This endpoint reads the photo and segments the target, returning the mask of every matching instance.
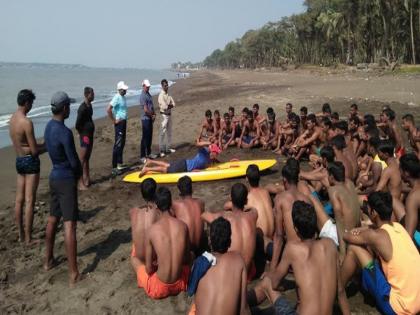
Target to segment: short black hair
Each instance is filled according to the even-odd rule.
[[[232,203],[236,208],[240,209],[244,209],[245,206],[247,202],[248,191],[246,186],[241,183],[237,183],[232,186],[231,191],[231,199]]]
[[[300,112],[304,112],[302,113],[306,114],[308,113],[308,108],[304,106],[303,105],[300,109]]]
[[[268,107],[270,108],[267,108],[266,113],[270,115],[274,114],[274,111],[272,107]]]
[[[414,116],[412,114],[408,113],[409,114],[405,114],[402,118],[404,120],[410,121],[410,122],[414,123]]]
[[[155,180],[151,178],[146,178],[141,184],[141,193],[144,200],[149,201],[155,201],[156,195],[156,191],[157,185]]]
[[[335,162],[328,163],[328,174],[332,176],[336,181],[340,182],[344,182],[345,180],[345,168],[342,162],[338,161],[333,161]]]
[[[283,168],[282,169],[282,176],[289,184],[293,184],[295,185],[298,183],[299,179],[299,170],[289,164],[285,164]]]
[[[168,83],[167,79],[162,79],[161,81],[161,85],[165,84],[164,83],[168,84]]]
[[[334,125],[335,129],[338,129],[343,131],[346,132],[348,131],[348,125],[347,121],[341,120],[337,122]]]
[[[349,121],[354,123],[356,126],[360,126],[360,122],[361,124],[359,117],[357,116],[353,116],[349,118]]]
[[[358,105],[354,103],[352,104],[351,104],[350,108],[358,110]]]
[[[331,146],[335,147],[339,150],[344,150],[342,149],[346,148],[346,144],[345,137],[342,135],[337,135],[333,137],[330,142]]]
[[[298,200],[293,203],[292,210],[292,216],[293,224],[301,238],[305,239],[309,239],[313,238],[316,234],[317,228],[317,219],[314,207],[310,204],[303,201]]]
[[[316,116],[315,114],[309,114],[307,117],[307,121],[309,121],[315,124],[316,124],[317,121]]]
[[[320,151],[320,155],[321,157],[326,159],[328,163],[334,162],[335,156],[333,148],[330,146],[323,146]]]
[[[368,142],[370,146],[374,147],[376,150],[381,140],[379,137],[379,133],[378,135],[373,136],[369,138],[369,142]]]
[[[393,210],[392,201],[392,197],[390,193],[389,192],[385,192],[377,191],[379,192],[374,192],[368,195],[368,204],[372,209],[376,211],[381,219],[381,220],[385,220],[387,221],[391,219],[392,214]]]
[[[417,179],[419,179],[420,177],[420,162],[416,154],[414,153],[409,153],[402,156],[401,156],[399,161],[401,170],[408,173],[410,177]]]
[[[394,120],[396,116],[394,111],[392,109],[388,108],[389,109],[386,109],[382,112],[392,121]]]
[[[91,94],[94,92],[92,91],[94,91],[92,87],[88,87],[88,86],[84,88],[84,96],[86,97]]]
[[[34,101],[36,98],[36,97],[32,90],[28,89],[24,89],[20,91],[19,92],[17,96],[17,102],[19,106],[24,106],[27,104],[25,103],[30,103]]]
[[[212,114],[211,109],[210,111],[209,109],[205,111],[205,117],[212,117]]]
[[[165,187],[159,187],[156,192],[156,204],[159,210],[163,211],[169,211],[172,205],[172,200],[171,193],[169,189]]]
[[[259,104],[255,103],[253,106],[253,108],[259,109]]]
[[[331,115],[331,107],[329,103],[324,103],[322,106],[322,112],[325,113],[330,113]]]
[[[215,116],[216,114],[220,116],[220,111],[219,110],[215,110],[214,113]]]
[[[249,111],[248,107],[244,107],[242,110],[242,113],[247,113],[248,115]]]
[[[331,120],[327,117],[323,117],[321,121],[321,123],[322,123],[326,126],[330,128],[332,128],[332,124]]]
[[[365,114],[363,118],[363,123],[368,126],[377,128],[375,117],[371,114]]]
[[[233,111],[234,112],[235,111],[234,107],[230,106],[228,109],[228,111]]]
[[[331,119],[339,120],[340,119],[339,116],[338,112],[333,112],[331,115]]]
[[[292,157],[291,157],[286,160],[286,165],[288,165],[290,167],[295,169],[299,174],[300,170],[300,164],[299,160],[296,159]]]
[[[181,196],[191,196],[192,194],[192,181],[190,177],[188,176],[183,176],[178,180],[177,185],[178,188]]]
[[[222,253],[222,254],[227,252],[231,244],[231,225],[229,221],[222,217],[219,217],[210,224],[210,244],[213,251],[218,253]]]
[[[230,118],[229,113],[224,113],[223,117],[226,119],[226,118]]]
[[[394,155],[395,145],[395,144],[392,140],[386,139],[382,140],[381,140],[377,146],[377,151],[384,153],[391,157]]]
[[[289,102],[285,104],[287,105],[285,106],[289,106],[293,107],[293,104]]]
[[[301,119],[300,118],[296,113],[292,112],[288,115],[288,119],[291,121],[293,121],[297,124],[300,124]]]
[[[251,187],[258,187],[260,179],[260,175],[258,166],[254,164],[252,164],[247,167],[246,176],[249,183]]]

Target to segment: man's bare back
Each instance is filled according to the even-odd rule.
[[[196,314],[239,314],[245,295],[247,280],[247,273],[244,261],[239,253],[233,252],[229,252],[222,255],[216,255],[217,259],[217,264],[209,269],[205,275],[200,281],[195,298],[196,310]]]
[[[149,205],[141,208],[132,208],[129,212],[131,224],[132,232],[132,238],[137,259],[138,257],[145,264],[146,246],[146,233],[149,227],[160,218],[160,211],[154,206]]]
[[[202,200],[188,196],[187,196],[180,199],[173,201],[172,208],[174,212],[176,218],[182,221],[187,225],[188,229],[189,240],[191,245],[191,250],[198,250],[202,239],[204,226],[201,215],[204,211],[204,203]]]
[[[162,282],[170,284],[175,282],[179,279],[183,269],[183,266],[188,263],[187,257],[189,253],[189,249],[188,228],[185,223],[171,216],[166,212],[161,215],[160,219],[151,226],[147,234],[146,257],[146,269],[149,274],[153,269],[153,253],[156,253],[157,263],[157,276]]]
[[[285,235],[287,241],[295,240],[299,239],[294,228],[292,218],[292,207],[294,202],[298,200],[311,204],[311,203],[308,197],[300,192],[297,188],[291,188],[279,194],[275,198],[275,204],[274,208],[276,228],[276,232],[281,235]]]
[[[17,156],[34,155],[38,154],[38,150],[34,136],[33,125],[32,121],[24,115],[21,111],[16,111],[12,116],[9,122],[9,133]]]
[[[336,247],[332,240],[328,239],[322,239],[318,240],[292,241],[287,243],[282,260],[277,268],[276,273],[272,280],[274,285],[278,283],[278,276],[287,273],[289,266],[293,268],[296,284],[298,289],[299,303],[297,309],[297,313],[302,314],[331,314],[336,294],[337,282],[337,254]]]
[[[269,238],[272,238],[275,228],[273,208],[271,198],[269,193],[266,189],[259,187],[250,187],[248,195],[248,200],[247,207],[251,208],[255,208],[258,213],[257,228],[260,228],[265,236]]]

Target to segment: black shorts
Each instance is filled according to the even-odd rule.
[[[187,172],[187,167],[185,158],[181,160],[178,160],[170,163],[170,165],[168,169],[167,168],[167,173],[180,173]]]
[[[63,217],[63,221],[78,221],[78,203],[77,184],[75,179],[68,179],[66,180],[50,180],[50,215],[58,218]]]
[[[92,136],[84,135],[80,135],[79,140],[80,138],[80,144],[81,148],[84,148],[88,149],[92,147],[93,143],[93,138]]]
[[[27,156],[17,157],[16,160],[16,169],[17,173],[21,175],[32,174],[36,174],[40,173],[40,161],[38,156],[34,157],[30,155],[25,155]]]

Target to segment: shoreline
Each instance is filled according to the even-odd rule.
[[[61,230],[57,233],[55,253],[60,265],[48,272],[41,271],[45,250],[43,242],[31,248],[18,244],[13,212],[16,175],[14,165],[15,155],[12,147],[0,149],[0,156],[4,163],[1,173],[0,242],[0,263],[2,267],[0,282],[0,299],[5,302],[0,305],[0,313],[18,312],[43,313],[108,313],[187,314],[192,301],[184,294],[158,301],[151,300],[138,288],[128,261],[131,245],[131,232],[128,212],[130,208],[144,204],[140,192],[139,185],[121,182],[122,175],[111,179],[111,160],[114,132],[108,117],[95,120],[96,127],[91,165],[92,186],[88,190],[79,193],[80,220],[77,228],[78,250],[78,260],[80,271],[88,277],[69,292],[67,284],[68,269],[65,260],[64,236]],[[197,150],[193,144],[206,109],[219,109],[223,115],[229,106],[234,106],[237,114],[245,107],[259,102],[261,114],[272,105],[279,119],[285,119],[284,105],[288,102],[292,102],[297,113],[301,106],[307,106],[310,111],[319,111],[323,102],[330,102],[333,110],[347,116],[349,105],[353,102],[358,103],[362,112],[377,114],[384,103],[390,104],[396,111],[399,119],[406,112],[412,112],[420,122],[420,111],[407,105],[410,101],[420,103],[420,92],[411,89],[419,85],[420,78],[379,77],[352,75],[321,75],[301,71],[283,72],[205,71],[192,73],[190,78],[178,81],[169,91],[177,103],[173,113],[173,142],[177,152],[162,159],[166,161],[194,156]],[[211,182],[193,183],[194,196],[205,201],[206,210],[218,212],[229,197],[230,187],[237,182],[246,183],[244,178]],[[45,236],[45,226],[49,212],[48,179],[50,164],[48,156],[44,153],[41,157],[41,176],[34,216],[33,237],[43,240]],[[261,185],[279,182],[280,171],[285,159],[268,151],[256,150],[240,150],[233,148],[220,154],[220,160],[275,158],[278,163],[261,177]],[[129,109],[127,140],[124,152],[124,164],[135,165],[139,160],[141,129],[138,106]],[[376,313],[375,309],[365,303],[362,295],[358,293],[349,299],[352,313],[357,314]],[[155,124],[152,151],[156,153],[160,118],[159,114]],[[176,185],[168,185],[174,199],[179,197]],[[294,299],[294,290],[288,290],[284,294],[287,298]],[[62,292],[68,292],[68,296],[63,296]],[[75,134],[77,150],[79,145]],[[373,90],[376,95],[371,99]]]

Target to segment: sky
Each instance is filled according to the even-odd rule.
[[[114,1],[108,0],[19,0],[17,1],[2,1],[0,13],[0,28],[2,35],[0,41],[0,61],[13,62],[73,63],[99,67],[126,67],[155,69],[168,68],[172,62],[181,61],[200,62],[215,49],[224,47],[226,43],[242,36],[247,30],[259,28],[269,21],[277,21],[286,16],[303,11],[303,1],[299,0],[156,0],[149,1],[137,0]]]

